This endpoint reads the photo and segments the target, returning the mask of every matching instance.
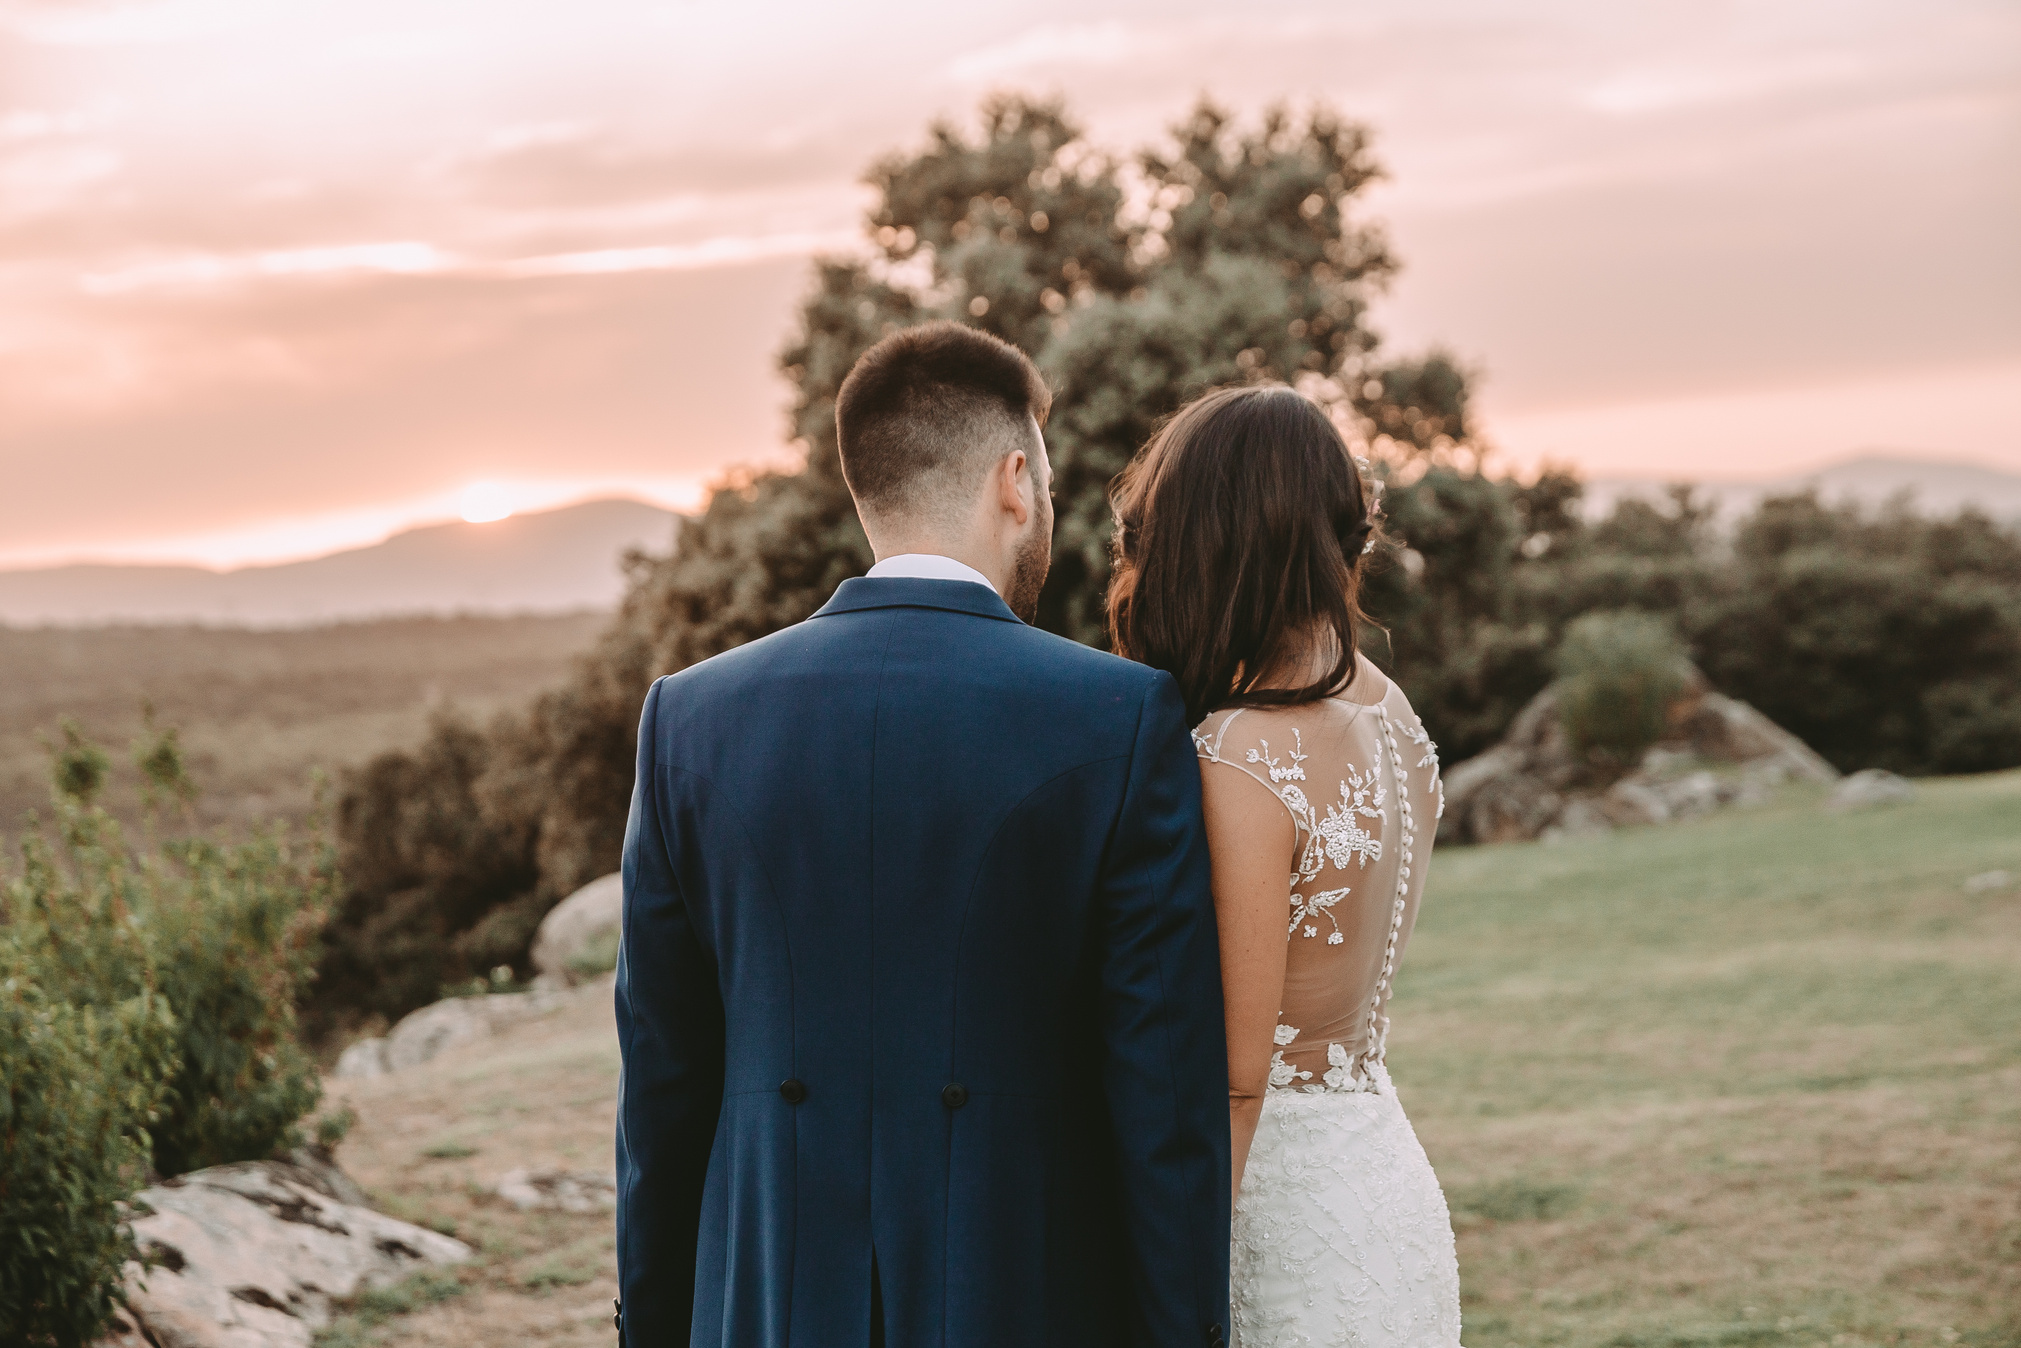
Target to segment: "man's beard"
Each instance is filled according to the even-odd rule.
[[[1053,515],[1050,498],[1040,493],[1029,531],[1019,544],[1005,600],[1013,613],[1028,625],[1036,625],[1040,595],[1050,568]]]

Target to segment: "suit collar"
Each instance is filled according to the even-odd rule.
[[[813,617],[817,618],[857,611],[901,607],[925,608],[962,613],[1007,622],[1021,622],[993,589],[972,582],[904,577],[860,577],[845,580],[830,600]]]

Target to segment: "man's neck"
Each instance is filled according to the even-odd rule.
[[[979,584],[1001,595],[1003,591],[978,569],[961,560],[942,553],[912,551],[882,558],[869,571],[870,578],[903,577],[940,580],[949,580]]]
[[[1010,578],[1010,569],[997,558],[983,555],[979,549],[921,540],[875,549],[878,564],[913,557],[945,558],[973,572],[1000,595],[1004,594]]]

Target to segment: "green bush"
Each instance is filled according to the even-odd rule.
[[[146,843],[133,847],[97,801],[109,767],[105,755],[68,725],[53,764],[52,821],[33,824],[19,846],[20,868],[0,889],[0,1342],[65,1346],[90,1342],[110,1314],[123,1263],[135,1254],[118,1205],[143,1185],[148,1165],[167,1175],[211,1164],[263,1157],[301,1141],[296,1125],[320,1095],[314,1065],[294,1039],[294,1005],[316,958],[315,936],[333,879],[327,846],[316,842],[300,853],[277,831],[238,845],[156,836],[161,807],[192,795],[173,732],[151,736],[137,754],[151,811]]]
[[[1557,694],[1562,725],[1575,751],[1623,765],[1632,763],[1664,734],[1669,710],[1683,692],[1690,676],[1684,650],[1668,623],[1654,615],[1630,611],[1588,613],[1571,623],[1559,648]]]
[[[48,851],[31,843],[24,851],[25,871],[0,893],[0,1343],[73,1347],[95,1339],[111,1315],[123,1264],[136,1253],[119,1205],[144,1183],[150,1126],[158,1117],[175,1057],[175,1022],[162,995],[151,987],[148,955],[133,914],[116,888],[55,884]]]
[[[1980,772],[2021,765],[2021,534],[1970,508],[1948,519],[1826,505],[1814,493],[1768,500],[1736,530],[1732,551],[1706,604],[1686,618],[1686,630],[1708,679],[1798,735],[1843,771],[1875,766],[1910,774]]]

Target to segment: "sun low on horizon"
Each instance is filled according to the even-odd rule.
[[[515,512],[509,493],[498,483],[485,481],[468,484],[459,494],[458,509],[461,520],[471,524],[483,524],[497,522],[510,518]]]

